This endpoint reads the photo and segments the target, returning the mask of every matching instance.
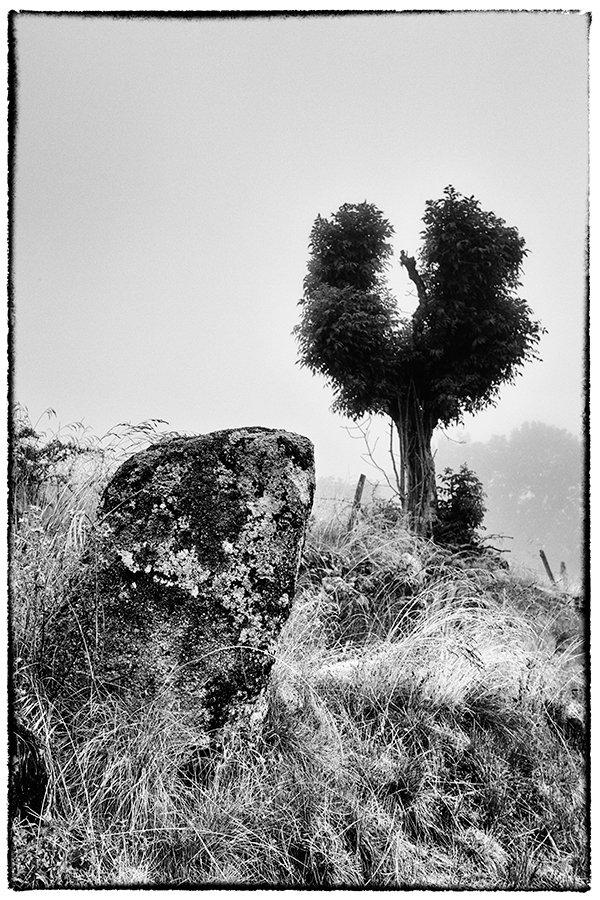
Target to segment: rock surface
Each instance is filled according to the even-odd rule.
[[[270,669],[275,641],[291,609],[300,554],[314,491],[313,445],[307,438],[276,429],[246,428],[192,437],[172,437],[125,461],[108,484],[100,504],[97,532],[86,556],[84,567],[54,625],[52,683],[63,696],[90,687],[91,681],[122,696],[178,703],[208,733],[231,721],[262,691]]]

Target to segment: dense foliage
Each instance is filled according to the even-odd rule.
[[[478,532],[482,527],[485,511],[483,485],[474,472],[464,463],[456,473],[448,467],[440,477],[437,501],[437,516],[434,528],[434,537],[438,542],[458,547],[477,547],[481,541]]]
[[[534,348],[541,334],[541,325],[531,319],[531,309],[515,293],[520,286],[520,271],[526,254],[525,243],[516,230],[492,213],[483,211],[474,197],[465,198],[449,186],[440,201],[428,201],[424,218],[423,245],[419,254],[420,276],[426,289],[413,319],[420,380],[437,418],[443,425],[459,420],[463,412],[475,412],[493,402],[501,385],[513,380],[522,364],[535,357]]]
[[[374,205],[363,203],[356,205],[345,204],[329,221],[319,215],[312,229],[310,240],[311,255],[305,280],[302,321],[295,330],[300,346],[302,363],[312,371],[326,374],[334,390],[334,409],[358,419],[367,410],[382,413],[387,412],[389,401],[389,385],[395,380],[395,363],[399,339],[402,329],[395,302],[385,285],[384,274],[393,250],[387,240],[393,233],[393,228]]]
[[[318,215],[312,230],[310,240],[311,258],[308,265],[309,273],[305,280],[305,289],[309,291],[324,284],[339,288],[349,286],[358,291],[368,291],[376,289],[384,283],[383,277],[387,261],[392,254],[392,248],[386,241],[393,235],[393,228],[374,205],[364,202],[360,204],[344,204],[332,217],[331,222]]]

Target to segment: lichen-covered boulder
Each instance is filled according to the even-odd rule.
[[[265,685],[278,633],[291,611],[298,565],[314,491],[313,446],[307,438],[283,431],[254,427],[165,440],[126,461],[110,481],[101,500],[97,528],[81,573],[54,624],[52,682],[63,695],[94,684],[123,696],[177,702],[207,733],[235,719],[239,709],[256,697]]]

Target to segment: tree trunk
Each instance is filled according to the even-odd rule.
[[[405,395],[399,396],[397,406],[392,417],[399,433],[403,490],[402,495],[403,508],[408,517],[410,526],[416,533],[426,537],[431,537],[436,511],[437,499],[434,461],[431,450],[431,441],[436,422],[427,413],[412,387]]]

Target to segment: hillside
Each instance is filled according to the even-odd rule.
[[[509,573],[492,554],[466,558],[407,533],[390,505],[373,503],[348,533],[346,518],[311,520],[295,604],[277,646],[269,686],[250,725],[230,736],[221,758],[204,760],[197,752],[197,738],[176,709],[156,703],[135,707],[97,693],[72,716],[46,698],[35,669],[46,648],[43,635],[70,571],[78,566],[86,530],[93,528],[93,500],[107,476],[87,469],[87,482],[64,480],[22,507],[12,549],[12,702],[18,721],[11,763],[22,811],[13,808],[10,861],[13,888],[139,886],[262,886],[280,887],[584,889],[589,882],[588,841],[585,632],[581,599]]]

